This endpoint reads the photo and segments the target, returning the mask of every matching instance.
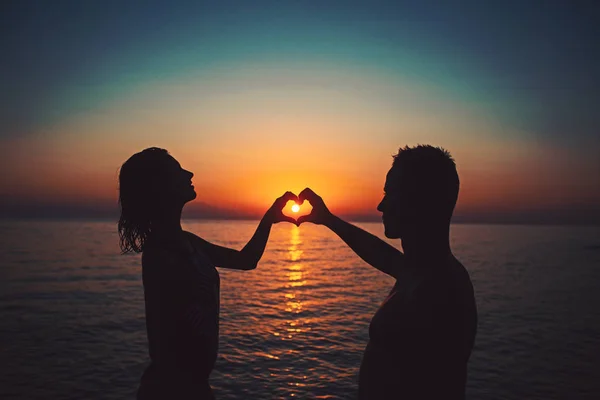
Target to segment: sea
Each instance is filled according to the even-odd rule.
[[[29,221],[0,221],[0,399],[134,399],[141,374],[149,362],[147,346],[140,255],[120,255],[115,221]],[[274,225],[265,253],[256,271],[221,270],[221,331],[219,356],[210,380],[218,399],[356,399],[358,370],[367,340],[369,321],[395,282],[360,259],[339,238],[325,227],[307,224],[298,227],[285,223]],[[468,368],[467,399],[600,399],[600,227],[455,224],[451,229],[451,243],[454,253],[469,271],[475,290],[479,316],[478,334]],[[251,237],[258,223],[251,221],[185,221],[184,228],[214,243],[240,250]],[[362,228],[384,239],[383,227],[380,223],[358,223]],[[385,240],[401,249],[399,241]]]

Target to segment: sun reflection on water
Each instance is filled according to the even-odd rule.
[[[291,235],[288,250],[289,260],[292,262],[288,268],[287,273],[288,280],[286,284],[287,293],[285,294],[286,304],[285,311],[294,314],[300,314],[303,310],[303,302],[301,301],[300,294],[296,289],[301,287],[306,284],[304,267],[301,262],[301,258],[303,251],[299,248],[302,243],[300,236],[299,228],[293,225],[290,232]],[[293,327],[298,325],[298,321],[288,321],[289,326]],[[287,328],[287,332],[301,332],[301,329],[297,328],[291,329]],[[292,338],[292,334],[288,334],[288,338]]]
[[[288,258],[290,262],[286,271],[287,281],[285,281],[285,311],[289,315],[279,336],[284,340],[292,341],[296,336],[305,335],[311,329],[309,325],[310,321],[302,318],[302,314],[306,311],[303,297],[305,294],[307,282],[307,274],[306,266],[302,262],[302,239],[300,235],[300,231],[298,227],[292,226],[290,232],[290,239],[288,249]],[[298,388],[304,386],[306,377],[290,371],[289,376],[288,386]],[[290,349],[290,353],[295,353],[298,351]]]

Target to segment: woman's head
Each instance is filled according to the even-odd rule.
[[[186,202],[193,200],[196,196],[191,180],[193,173],[182,169],[180,165],[166,150],[153,147],[144,150],[131,156],[121,167],[119,175],[119,202],[121,213],[118,225],[121,250],[125,253],[133,251],[141,253],[145,242],[152,228],[152,222],[167,215],[176,215]]]

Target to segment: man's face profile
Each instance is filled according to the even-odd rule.
[[[406,185],[401,184],[404,180],[401,173],[400,167],[395,167],[391,168],[386,177],[386,182],[384,188],[384,197],[378,207],[378,209],[382,214],[382,218],[384,225],[386,238],[401,238],[404,230],[408,222],[408,215],[410,212],[407,202],[408,196]]]

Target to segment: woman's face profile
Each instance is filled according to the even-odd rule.
[[[165,158],[164,182],[166,194],[165,194],[168,199],[179,205],[184,204],[196,198],[197,195],[191,180],[194,174],[193,173],[182,168],[178,161],[170,155]]]

